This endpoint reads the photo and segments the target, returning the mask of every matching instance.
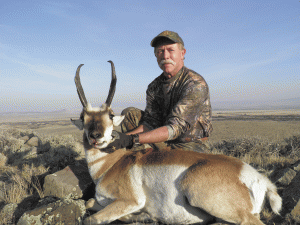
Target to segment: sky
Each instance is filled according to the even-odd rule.
[[[145,94],[148,84],[163,72],[158,67],[150,41],[165,29],[177,32],[184,41],[187,52],[185,56],[185,65],[203,76],[209,85],[212,107],[217,108],[219,103],[227,102],[272,101],[300,98],[300,0],[294,0],[167,0],[141,1],[109,0],[87,1],[69,0],[11,0],[0,2],[0,112],[38,112],[62,110],[76,110],[81,109],[74,82],[75,71],[79,64],[85,64],[81,69],[81,80],[87,99],[94,106],[100,106],[105,100],[109,90],[111,70],[108,60],[114,61],[118,82],[112,106],[116,111],[129,106],[145,108]]]

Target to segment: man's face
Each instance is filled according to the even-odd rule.
[[[164,72],[164,74],[168,79],[176,75],[179,70],[183,67],[184,63],[184,56],[186,52],[185,48],[182,51],[177,43],[163,43],[157,47],[156,48],[156,53],[157,61],[159,66]]]

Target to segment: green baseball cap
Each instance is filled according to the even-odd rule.
[[[176,43],[181,43],[184,47],[184,43],[180,36],[175,32],[166,30],[167,31],[164,31],[158,35],[151,41],[151,45],[152,47],[156,47],[157,44],[159,40],[166,38]]]

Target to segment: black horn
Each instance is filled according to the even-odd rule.
[[[106,106],[110,106],[114,96],[115,92],[117,79],[116,76],[114,64],[112,61],[108,61],[110,64],[111,62],[112,78],[110,86],[109,93],[107,99],[105,103],[108,105]]]
[[[88,107],[87,106],[87,101],[81,84],[80,77],[79,72],[80,74],[80,68],[85,64],[80,64],[77,69],[75,77],[75,82],[77,90],[78,95],[81,102],[84,108]]]

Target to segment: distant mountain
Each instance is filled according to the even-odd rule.
[[[294,109],[300,109],[300,97],[295,98],[264,101],[255,100],[251,101],[212,101],[212,106],[213,110],[271,110]],[[79,105],[78,107],[69,109],[55,109],[47,111],[29,111],[21,112],[17,111],[5,112],[7,111],[2,112],[0,111],[0,123],[2,119],[4,122],[4,117],[11,117],[11,116],[15,117],[30,116],[38,118],[42,118],[46,116],[59,117],[64,118],[62,117],[67,117],[71,115],[74,116],[79,116],[82,109]],[[122,111],[124,109],[130,106],[138,108],[144,111],[145,107],[145,102],[129,102],[123,101],[125,102],[119,102],[113,103],[112,107],[116,115],[119,115]]]
[[[261,110],[292,109],[300,109],[300,97],[296,97],[298,98],[284,99],[268,101],[220,101],[212,102],[212,106],[213,110]]]

